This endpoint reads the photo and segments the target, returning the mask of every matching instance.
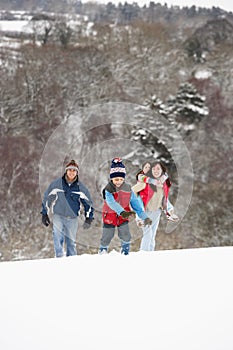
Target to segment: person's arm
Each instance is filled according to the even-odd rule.
[[[40,213],[42,214],[42,223],[47,227],[49,226],[50,222],[50,220],[48,214],[50,209],[51,203],[51,201],[49,204],[49,195],[51,191],[52,187],[52,184],[50,184],[46,191],[45,191],[42,203],[42,209]]]
[[[146,187],[146,183],[142,182],[138,182],[138,183],[133,186],[132,185],[132,190],[136,195]]]
[[[164,174],[160,179],[157,179],[149,177],[145,175],[142,174],[138,176],[138,178],[139,182],[144,183],[146,183],[154,185],[158,187],[163,187],[164,180],[165,181],[168,177],[168,176]]]
[[[56,202],[59,198],[59,193],[62,192],[64,193],[64,190],[62,186],[62,179],[59,178],[59,179],[54,180],[48,187],[44,194],[44,196],[42,204],[42,209],[41,213],[44,214],[49,214],[47,213],[51,210],[53,213],[53,207],[56,203]]]
[[[105,196],[106,202],[111,209],[119,215],[124,211],[124,209],[115,199],[113,195],[114,194],[112,194],[106,190],[105,191]]]
[[[84,185],[80,183],[80,200],[84,208],[85,214],[85,218],[90,218],[92,221],[94,217],[94,211],[92,199],[90,194],[88,190]]]
[[[133,191],[131,193],[130,204],[132,208],[136,213],[140,219],[144,220],[149,217],[147,215],[145,212],[144,208],[142,204]]]
[[[48,214],[50,208],[51,202],[51,200],[49,204],[49,194],[51,193],[52,189],[52,185],[51,183],[44,193],[44,195],[42,203],[42,207],[41,214],[44,215]]]

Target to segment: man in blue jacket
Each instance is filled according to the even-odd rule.
[[[76,244],[76,238],[78,226],[78,217],[80,213],[81,203],[84,208],[85,214],[85,221],[83,226],[84,230],[89,228],[93,219],[94,210],[92,204],[92,200],[88,189],[78,180],[78,172],[79,170],[78,165],[73,159],[65,166],[65,173],[62,177],[55,180],[51,183],[45,192],[42,204],[42,222],[46,227],[51,223],[48,215],[49,211],[53,214],[53,237],[55,253],[56,257],[63,257],[63,249],[64,241],[66,244],[66,256],[77,255]]]

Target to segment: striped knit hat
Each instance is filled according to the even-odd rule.
[[[110,176],[111,180],[113,178],[120,177],[125,178],[126,174],[126,172],[124,164],[122,162],[121,158],[114,158],[112,161],[110,172]]]
[[[66,173],[68,169],[72,169],[77,171],[78,174],[79,169],[78,165],[75,160],[72,160],[68,162],[65,167],[65,171]]]

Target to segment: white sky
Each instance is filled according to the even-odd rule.
[[[212,8],[213,6],[222,8],[223,9],[227,11],[232,11],[233,13],[233,1],[229,0],[178,0],[174,0],[162,1],[154,0],[155,3],[161,3],[163,6],[166,2],[169,8],[172,5],[177,5],[181,7],[186,6],[190,7],[193,5],[200,7]],[[146,4],[144,3],[149,4],[150,0],[121,0],[121,4],[126,2],[131,3],[135,2],[141,5]],[[95,2],[106,3],[111,2],[116,4],[119,3],[119,0],[98,0]],[[82,0],[82,2],[85,2],[89,0],[87,0]]]
[[[50,259],[0,263],[0,350],[72,350],[76,349],[85,350],[127,350],[132,349],[143,350],[233,350],[232,318],[233,312],[233,281],[232,277],[233,255],[233,247],[190,249],[148,252],[132,252],[126,257],[114,251],[106,255],[82,255],[68,258]]]

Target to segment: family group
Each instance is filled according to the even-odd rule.
[[[114,236],[116,228],[121,244],[121,254],[128,255],[130,251],[131,235],[129,225],[129,220],[135,219],[138,226],[142,228],[142,237],[140,246],[140,250],[149,251],[154,251],[156,234],[162,213],[164,212],[168,220],[175,221],[179,220],[169,199],[169,192],[171,184],[166,168],[161,162],[156,161],[151,163],[147,162],[143,164],[142,168],[136,175],[136,184],[131,187],[125,180],[126,174],[126,170],[125,166],[120,158],[114,158],[111,164],[109,177],[109,181],[103,190],[103,198],[102,219],[103,225],[98,254],[107,254],[110,243]],[[90,193],[86,186],[79,179],[79,168],[78,164],[75,160],[71,160],[66,164],[63,176],[53,181],[48,187],[44,194],[42,205],[42,222],[45,226],[49,226],[50,222],[49,214],[53,214],[53,229],[52,229],[55,257],[59,257],[77,255],[76,242],[76,238],[79,224],[78,219],[81,209],[84,211],[85,218],[83,229],[89,229],[94,219],[94,207]],[[66,247],[66,251],[64,254],[64,247]]]

